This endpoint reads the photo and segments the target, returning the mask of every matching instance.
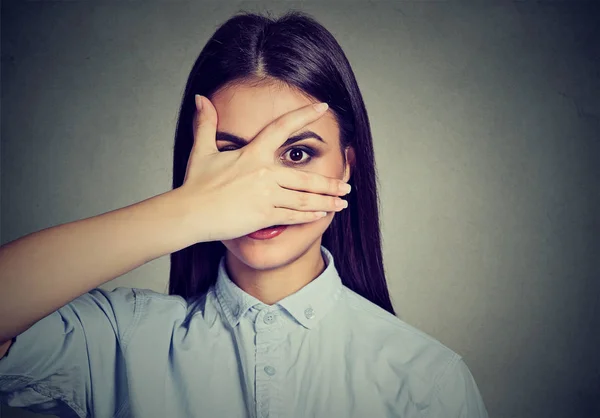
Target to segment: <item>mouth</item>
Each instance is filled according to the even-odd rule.
[[[287,225],[276,225],[258,230],[252,233],[246,236],[253,239],[263,240],[270,239],[274,238],[282,233],[287,227]]]

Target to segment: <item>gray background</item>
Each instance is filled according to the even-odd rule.
[[[3,244],[35,231],[127,206],[170,189],[173,137],[178,106],[190,67],[213,30],[237,10],[282,12],[291,7],[309,12],[336,36],[350,60],[363,93],[372,126],[380,183],[385,264],[392,298],[400,317],[462,355],[473,373],[492,418],[600,417],[600,372],[598,356],[600,340],[598,234],[600,142],[600,83],[599,10],[597,2],[540,1],[463,2],[449,1],[406,2],[174,2],[4,2],[2,11],[1,240]],[[106,284],[105,289],[128,285],[166,291],[169,257],[162,257]],[[3,418],[32,415],[3,407]]]

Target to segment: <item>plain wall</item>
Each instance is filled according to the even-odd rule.
[[[402,319],[426,332],[463,356],[473,374],[492,418],[585,418],[599,416],[600,378],[599,246],[600,80],[599,9],[596,2],[532,1],[463,3],[452,1],[296,2],[86,2],[4,2],[2,11],[1,202],[1,244],[39,230],[123,207],[171,189],[172,148],[177,113],[187,75],[200,50],[218,25],[240,9],[281,13],[292,7],[309,12],[334,34],[346,52],[363,93],[371,123],[379,175],[385,266],[393,302]],[[166,255],[104,285],[107,290],[121,285],[167,291],[169,259]],[[3,406],[4,417],[33,416]]]

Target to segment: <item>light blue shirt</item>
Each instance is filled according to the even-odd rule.
[[[0,359],[0,400],[8,405],[66,417],[177,417],[366,418],[392,417],[413,418],[487,418],[487,412],[473,377],[460,356],[433,338],[402,321],[343,285],[330,252],[322,246],[327,266],[323,273],[300,290],[273,305],[266,305],[242,290],[229,279],[221,258],[217,281],[201,299],[188,304],[183,298],[141,289],[118,288],[112,291],[94,289],[49,315],[18,336],[6,357]]]

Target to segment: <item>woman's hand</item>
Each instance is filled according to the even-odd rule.
[[[276,165],[273,156],[275,152],[291,134],[321,117],[327,111],[319,112],[312,104],[283,115],[264,128],[250,143],[242,148],[221,153],[216,146],[217,113],[209,98],[196,96],[197,111],[194,120],[194,143],[190,156],[183,185],[177,189],[184,202],[194,242],[225,240],[240,237],[260,229],[275,225],[286,225],[312,222],[324,216],[324,212],[340,211],[344,208],[336,206],[336,201],[342,201],[338,196],[347,194],[349,190],[343,187],[347,184],[340,180],[312,173]]]

